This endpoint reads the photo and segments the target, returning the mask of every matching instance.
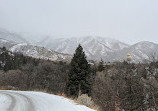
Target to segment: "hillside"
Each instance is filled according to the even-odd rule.
[[[71,60],[71,56],[67,54],[63,54],[47,49],[43,47],[36,46],[30,45],[26,43],[21,43],[13,42],[8,40],[2,39],[0,39],[0,47],[6,47],[7,49],[8,50],[12,52],[20,53],[26,56],[28,56],[39,59],[42,59],[54,61],[62,61],[69,62]]]
[[[61,39],[63,38],[57,39],[48,38],[43,41],[42,41],[36,45],[38,45],[43,46],[47,48],[49,48],[58,52],[69,54],[73,54],[75,50],[79,43],[80,44],[83,46],[83,47],[86,54],[88,58],[88,59],[97,60],[101,60],[101,58],[104,59],[104,57],[109,55],[109,53],[114,52],[120,50],[129,46],[129,45],[114,39],[100,37],[96,37],[88,36],[90,37],[73,38]]]
[[[119,51],[116,52],[112,55],[118,55],[114,57],[116,59],[114,60],[120,61],[124,59],[125,61],[126,55],[127,53],[131,54],[132,62],[137,62],[135,63],[142,62],[150,62],[154,60],[157,60],[158,58],[157,59],[158,53],[158,44],[156,44],[151,42],[145,41],[141,41],[143,42],[139,42],[133,45],[132,45],[129,47]]]
[[[73,38],[55,39],[47,38],[41,42],[36,45],[38,45],[43,46],[47,48],[49,48],[58,52],[69,54],[73,54],[78,44],[81,44],[83,47],[88,59],[100,61],[102,59],[106,62],[122,61],[126,60],[127,56],[126,58],[127,53],[131,54],[132,62],[137,62],[135,63],[142,62],[148,62],[153,60],[154,59],[152,58],[157,59],[158,51],[158,44],[146,41],[139,42],[135,44],[131,45],[126,44],[117,40],[112,39],[108,38],[98,37],[94,37],[88,36],[90,37]]]
[[[7,30],[0,28],[0,38],[3,39],[7,40],[18,43],[27,43],[29,42],[20,35],[16,33],[10,32]]]
[[[87,59],[97,61],[103,60],[106,62],[108,62],[123,61],[127,59],[126,54],[127,56],[127,53],[131,54],[132,62],[138,63],[139,62],[149,62],[153,60],[153,59],[157,59],[158,53],[158,44],[147,41],[138,42],[138,43],[131,45],[124,43],[114,39],[96,36],[79,37],[65,38],[60,38],[56,39],[50,36],[44,36],[38,35],[39,40],[35,39],[36,37],[37,39],[37,35],[27,34],[28,33],[22,34],[10,33],[10,32],[3,29],[0,29],[0,47],[1,47],[5,46],[7,49],[12,51],[21,53],[27,56],[36,57],[34,58],[48,59],[54,61],[69,61],[71,60],[71,56],[73,55],[78,44],[81,44],[84,49],[85,53],[86,53]]]

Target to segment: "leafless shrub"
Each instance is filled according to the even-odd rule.
[[[84,105],[90,107],[94,109],[99,110],[99,107],[96,105],[94,103],[91,97],[90,98],[87,94],[83,94],[77,98],[76,102],[82,105]]]

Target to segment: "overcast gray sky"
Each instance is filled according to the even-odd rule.
[[[79,37],[82,36],[95,35],[99,36],[108,37],[114,38],[128,43],[133,43],[138,41],[142,41],[146,40],[151,41],[158,43],[158,0],[0,0],[0,27],[16,32],[25,32],[37,34],[50,35],[58,37],[63,36],[61,37],[75,36]]]

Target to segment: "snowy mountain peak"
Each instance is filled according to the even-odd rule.
[[[101,37],[97,36],[89,36],[85,37],[76,38],[78,37],[76,37],[60,39],[49,39],[49,38],[43,42],[42,40],[38,45],[43,46],[47,48],[49,48],[58,52],[69,54],[73,54],[75,50],[79,43],[80,44],[83,46],[83,47],[86,54],[88,58],[88,59],[99,60],[109,53],[109,52],[113,52],[119,50],[120,50],[129,46],[130,45],[120,42],[120,41],[108,38]]]

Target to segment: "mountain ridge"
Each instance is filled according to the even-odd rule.
[[[4,31],[0,31],[0,47],[6,46],[9,49],[14,46],[17,49],[13,51],[19,51],[26,54],[27,50],[29,53],[29,47],[33,52],[36,48],[36,52],[44,47],[43,51],[46,53],[50,52],[50,50],[52,51],[52,55],[55,54],[59,55],[60,54],[64,56],[64,54],[70,56],[69,59],[71,58],[74,53],[76,48],[77,48],[78,44],[81,44],[87,56],[87,59],[96,61],[100,61],[101,59],[107,62],[123,61],[127,59],[127,53],[131,54],[132,62],[137,62],[152,61],[153,58],[158,59],[158,44],[151,42],[147,41],[143,41],[136,43],[132,45],[127,44],[118,40],[97,36],[89,36],[77,38],[73,37],[69,38],[51,38],[51,36],[45,36],[45,40],[44,38],[43,40],[35,43],[31,43],[27,42],[26,36],[24,37],[20,36],[17,34],[8,32],[9,31]],[[22,44],[20,48],[19,48],[15,46]],[[45,54],[43,53],[38,53],[43,55]],[[26,39],[21,39],[21,38],[25,38]],[[25,45],[22,43],[26,43]],[[17,35],[19,36],[14,36]]]
[[[41,42],[40,45],[54,50],[58,52],[67,53],[72,55],[74,52],[78,44],[81,44],[83,47],[86,54],[88,58],[89,59],[98,61],[102,59],[103,60],[106,62],[123,61],[127,59],[127,53],[129,53],[131,54],[132,62],[137,62],[152,61],[152,59],[153,53],[155,57],[157,60],[156,56],[158,55],[158,44],[151,42],[147,41],[143,41],[136,43],[132,45],[127,44],[114,39],[101,37],[97,36],[95,37],[87,36],[89,37],[74,38],[74,37],[65,39],[67,38],[62,39],[60,38],[55,40],[53,39],[47,39],[48,43]]]
[[[0,47],[6,47],[7,49],[8,50],[15,53],[20,53],[26,56],[33,57],[33,58],[42,59],[54,61],[59,61],[70,62],[72,56],[67,54],[64,54],[53,51],[49,49],[47,49],[43,47],[36,46],[25,43],[17,43],[10,41],[2,39],[0,39]]]

